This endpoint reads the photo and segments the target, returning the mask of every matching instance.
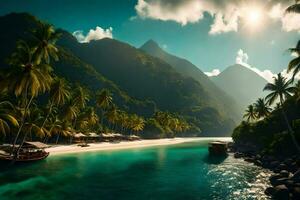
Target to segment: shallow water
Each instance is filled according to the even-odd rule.
[[[165,146],[117,151],[108,151],[52,156],[43,161],[29,165],[15,166],[0,172],[0,200],[17,200],[21,199],[30,200],[59,200],[66,199],[79,200],[88,199],[92,200],[97,199],[111,200],[116,199],[134,200],[149,199],[159,199],[166,200],[170,199],[187,200],[199,199],[203,200],[250,199],[265,199],[264,190],[267,186],[269,172],[239,159],[230,156],[225,159],[213,159],[208,157],[207,141],[202,141]]]

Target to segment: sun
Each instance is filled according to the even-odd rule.
[[[243,18],[246,26],[252,29],[253,30],[258,29],[258,28],[262,23],[264,19],[263,18],[263,13],[261,9],[257,7],[248,7],[243,14]]]

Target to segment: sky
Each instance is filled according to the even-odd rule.
[[[271,80],[274,73],[282,72],[293,57],[287,50],[295,46],[299,38],[300,24],[300,16],[296,14],[288,14],[284,13],[285,8],[293,3],[293,0],[88,0],[0,0],[0,16],[13,12],[28,12],[58,28],[62,28],[72,33],[81,42],[87,42],[108,37],[129,43],[138,48],[149,39],[153,39],[163,48],[170,53],[187,59],[209,75],[216,75],[227,67],[236,63],[242,64],[256,72],[268,80]]]

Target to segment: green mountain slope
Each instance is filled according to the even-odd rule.
[[[92,66],[84,62],[74,55],[72,52],[61,47],[59,47],[59,55],[60,59],[59,62],[54,63],[54,70],[57,75],[65,78],[69,81],[73,83],[78,83],[89,88],[92,92],[102,88],[107,88],[111,90],[113,94],[115,100],[119,107],[134,112],[136,112],[145,116],[150,116],[153,114],[155,107],[155,103],[148,101],[140,101],[135,99],[131,97],[125,92],[119,89],[119,87],[114,83],[95,70]],[[30,37],[29,30],[35,28],[40,21],[34,17],[28,14],[24,13],[19,14],[13,13],[5,16],[0,17],[0,26],[6,27],[6,31],[0,32],[0,40],[2,40],[2,48],[0,48],[0,68],[3,68],[7,66],[5,60],[13,51],[15,49],[16,41],[23,38],[24,39]],[[65,31],[60,31],[63,33]]]
[[[169,64],[179,73],[187,77],[191,77],[202,85],[208,96],[211,105],[215,106],[224,113],[231,116],[235,119],[239,119],[239,112],[233,99],[222,90],[215,85],[200,69],[187,60],[178,57],[170,54],[160,48],[158,44],[154,40],[150,40],[140,47],[140,49],[153,56],[159,58],[163,60]]]
[[[222,73],[215,77],[211,77],[214,83],[234,98],[243,111],[248,105],[253,103],[260,97],[264,97],[263,89],[267,82],[267,81],[256,73],[249,69],[241,65],[236,64],[225,69]]]
[[[73,83],[77,82],[91,89],[94,94],[97,89],[105,87],[111,89],[118,106],[130,112],[136,112],[146,117],[152,115],[156,108],[165,111],[175,112],[183,116],[190,122],[201,128],[204,134],[209,135],[229,135],[234,125],[229,114],[228,116],[212,102],[210,96],[201,84],[190,77],[187,77],[175,71],[173,67],[166,62],[158,58],[153,57],[140,50],[120,41],[109,39],[104,39],[87,43],[78,43],[76,39],[68,32],[61,30],[62,36],[57,43],[60,49],[60,61],[54,64],[55,73],[62,77],[66,78]],[[39,21],[31,15],[25,14],[10,14],[0,18],[0,25],[7,28],[5,32],[1,32],[0,37],[3,41],[0,53],[0,61],[1,67],[6,67],[5,58],[10,55],[15,47],[15,43],[18,39],[31,37],[26,31],[35,27]]]
[[[170,65],[166,62],[158,58],[153,57],[140,50],[133,47],[125,43],[112,39],[104,39],[81,44],[74,42],[70,35],[59,41],[59,44],[65,48],[70,50],[84,61],[94,66],[96,70],[117,84],[131,96],[141,99],[149,99],[154,101],[159,109],[173,112],[177,112],[191,118],[207,134],[219,134],[229,133],[234,124],[232,120],[228,117],[224,113],[212,100],[208,93],[199,82],[190,77],[185,76],[179,73]]]

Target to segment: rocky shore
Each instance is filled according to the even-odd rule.
[[[229,147],[230,151],[233,153],[235,158],[241,158],[248,162],[262,167],[270,170],[274,172],[269,179],[272,187],[268,187],[264,192],[273,199],[286,200],[300,200],[300,155],[295,155],[288,158],[282,158],[269,155],[265,155],[259,154],[255,147],[248,145],[242,145],[230,144]]]

